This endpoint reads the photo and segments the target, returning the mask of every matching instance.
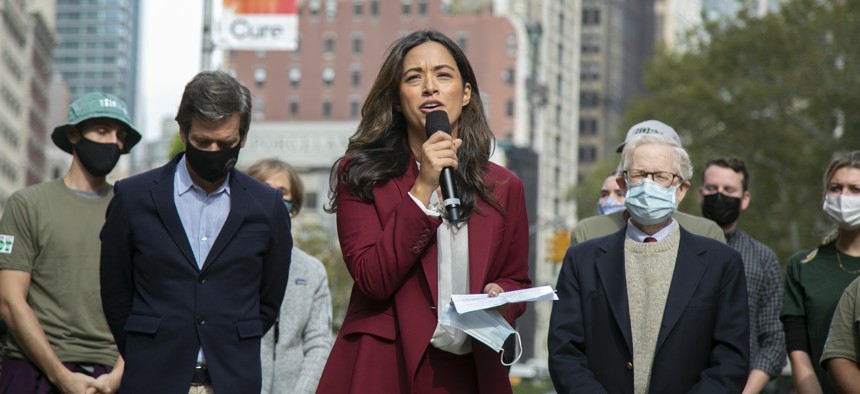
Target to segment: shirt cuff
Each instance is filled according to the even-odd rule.
[[[426,215],[434,217],[441,217],[441,213],[436,206],[433,205],[429,208],[425,207],[423,203],[413,195],[409,191],[408,194],[416,204]]]

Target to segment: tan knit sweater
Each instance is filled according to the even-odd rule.
[[[625,267],[633,350],[634,394],[648,394],[651,370],[667,297],[670,287],[677,257],[680,236],[679,225],[662,241],[654,243],[639,243],[627,238],[624,244]]]

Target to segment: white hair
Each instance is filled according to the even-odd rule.
[[[684,148],[676,141],[663,135],[653,134],[640,136],[625,144],[621,156],[621,160],[617,170],[619,174],[628,170],[631,162],[633,153],[637,147],[649,144],[655,144],[666,145],[672,147],[674,152],[674,159],[675,173],[682,178],[682,181],[687,181],[691,179],[693,175],[693,167],[688,154]]]

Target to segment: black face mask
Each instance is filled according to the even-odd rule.
[[[734,222],[738,219],[740,213],[741,199],[736,197],[727,196],[720,193],[713,194],[704,196],[702,207],[702,213],[704,217],[712,220],[722,227]]]
[[[103,177],[110,173],[117,163],[120,156],[120,149],[117,143],[100,143],[81,137],[79,141],[74,146],[74,151],[86,171],[91,175],[95,177]]]
[[[205,151],[195,148],[189,141],[186,145],[186,160],[196,174],[209,183],[214,183],[224,178],[227,174],[235,165],[237,161],[240,149],[241,143],[232,148],[215,151]]]

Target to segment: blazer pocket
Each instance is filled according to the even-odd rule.
[[[238,335],[240,339],[245,339],[263,336],[263,331],[262,322],[258,319],[249,320],[241,321],[237,322],[237,327]]]
[[[396,324],[394,316],[386,313],[381,313],[372,315],[354,316],[349,320],[349,324],[344,324],[341,329],[344,336],[352,334],[368,334],[392,341],[398,337],[397,333]]]
[[[695,297],[691,299],[689,305],[688,303],[688,308],[692,309],[697,308],[716,308],[716,303],[717,297]]]
[[[134,332],[146,334],[156,334],[160,325],[162,319],[158,317],[142,315],[130,315],[127,320],[124,329],[128,332]]]

